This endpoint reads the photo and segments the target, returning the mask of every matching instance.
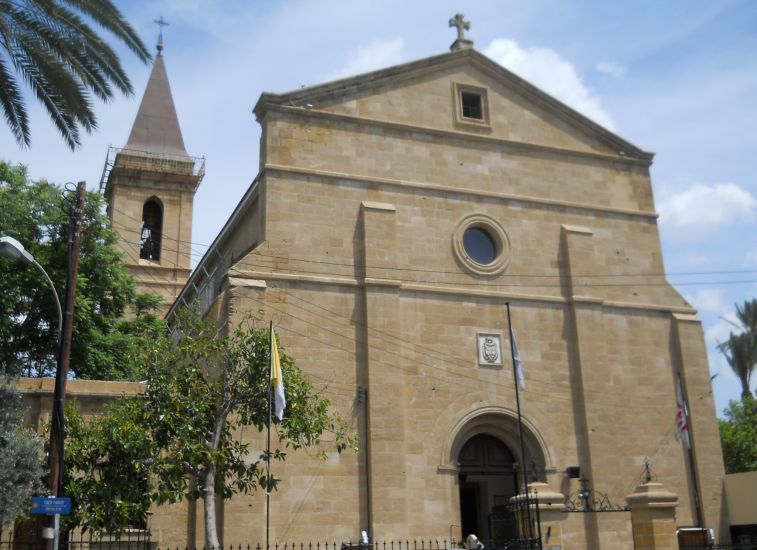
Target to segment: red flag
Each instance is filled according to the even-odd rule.
[[[681,381],[680,377],[678,377],[676,387],[677,409],[676,420],[677,418],[677,427],[682,441],[687,449],[691,447],[689,433],[688,410],[684,399]]]

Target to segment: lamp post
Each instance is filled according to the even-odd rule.
[[[62,334],[63,315],[60,300],[52,280],[44,269],[24,247],[20,242],[13,238],[7,237],[0,237],[0,257],[13,260],[18,260],[36,266],[43,274],[49,283],[54,295],[58,314],[58,341],[60,345]]]
[[[63,427],[62,418],[63,411],[60,410],[61,397],[60,393],[64,387],[60,378],[65,376],[64,371],[61,367],[61,350],[63,346],[63,315],[59,297],[52,280],[44,269],[24,247],[20,242],[13,237],[0,237],[0,257],[19,261],[36,266],[44,275],[49,283],[54,295],[58,314],[58,336],[59,352],[57,360],[55,393],[54,397],[52,414],[54,420],[51,427],[50,447],[49,460],[48,464],[51,476],[51,492],[56,496],[60,496],[61,484],[62,457],[64,452],[63,445],[64,437],[62,431]],[[58,539],[59,519],[56,514],[53,538],[53,547],[58,548]],[[47,535],[43,534],[43,538],[52,538]]]

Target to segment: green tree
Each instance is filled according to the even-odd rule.
[[[41,450],[41,443],[33,432],[22,427],[23,413],[20,395],[8,385],[7,378],[0,376],[0,528],[10,524],[18,517],[28,515],[31,505],[31,497],[40,489],[43,472]]]
[[[147,375],[145,395],[119,402],[90,424],[77,424],[75,430],[69,429],[70,453],[81,452],[76,440],[92,442],[81,446],[98,449],[85,460],[67,454],[67,463],[76,465],[77,472],[68,479],[79,486],[71,491],[82,502],[99,503],[76,508],[73,520],[94,530],[142,521],[147,511],[146,503],[133,496],[140,494],[138,485],[145,477],[151,481],[150,491],[141,491],[158,504],[176,502],[185,499],[203,499],[206,530],[206,547],[218,547],[215,504],[217,496],[227,499],[240,492],[253,492],[259,488],[274,490],[278,480],[267,476],[264,465],[266,454],[250,459],[248,446],[234,437],[241,426],[251,426],[262,432],[268,424],[269,332],[259,325],[259,319],[249,318],[228,335],[219,334],[215,326],[199,321],[191,313],[183,312],[174,328],[178,338],[163,336],[142,352],[139,361]],[[271,452],[271,459],[285,460],[286,450],[315,446],[327,438],[340,451],[356,445],[354,435],[344,420],[330,410],[330,402],[313,388],[289,356],[282,352],[281,359],[287,404],[283,420],[275,426],[277,445]],[[130,463],[139,475],[122,476],[123,466]],[[113,516],[97,515],[94,510],[102,511],[108,506]],[[132,500],[115,508],[112,495],[121,501]]]
[[[154,449],[146,426],[142,423],[141,404],[140,399],[124,397],[108,404],[100,414],[86,420],[79,412],[75,401],[69,401],[66,406],[67,438],[65,452],[68,475],[65,481],[65,494],[71,498],[75,513],[68,527],[79,526],[87,530],[117,533],[127,526],[144,527],[152,501],[148,480]]]
[[[750,386],[752,374],[757,366],[757,298],[740,305],[736,304],[736,315],[740,324],[732,323],[740,332],[730,334],[728,340],[719,345],[719,349],[724,355],[729,365],[740,381],[742,388],[741,401],[753,398]]]
[[[724,411],[726,418],[718,420],[726,473],[737,473],[757,470],[757,400],[751,398],[740,402],[732,400]]]
[[[84,222],[75,309],[71,362],[71,370],[78,378],[112,379],[135,379],[140,375],[124,359],[129,348],[136,348],[166,327],[153,315],[154,299],[139,297],[140,314],[136,320],[125,322],[122,318],[130,303],[137,299],[134,280],[128,273],[115,246],[117,237],[109,228],[102,197],[99,193],[89,192],[86,197]],[[59,339],[57,332],[58,315],[49,284],[39,271],[19,262],[0,259],[0,367],[10,375],[45,376],[54,373]],[[71,195],[59,187],[44,180],[33,182],[29,181],[25,167],[0,162],[0,236],[11,236],[20,241],[50,275],[62,300],[65,290]]]
[[[86,353],[86,366],[79,371],[82,376],[108,380],[139,380],[144,378],[143,368],[134,359],[143,347],[151,345],[154,341],[167,333],[167,325],[165,321],[156,317],[155,313],[162,301],[159,296],[152,294],[137,294],[132,304],[135,316],[119,320],[104,330],[91,332]]]
[[[19,80],[23,81],[42,104],[65,141],[72,150],[80,145],[80,129],[90,132],[97,127],[90,94],[108,102],[113,96],[113,86],[126,95],[132,94],[132,86],[115,52],[92,27],[92,23],[110,32],[117,40],[125,45],[145,63],[151,56],[133,29],[110,0],[15,0],[0,2],[0,103],[7,122],[18,143],[29,146],[31,142],[30,128],[23,91]]]
[[[750,389],[751,377],[754,368],[755,338],[748,332],[736,334],[731,333],[728,339],[720,345],[720,349],[729,365],[739,379],[742,389],[741,400],[745,401],[752,398],[752,394]]]

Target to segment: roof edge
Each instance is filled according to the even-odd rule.
[[[437,69],[446,65],[456,65],[467,59],[475,64],[482,70],[497,78],[503,78],[510,82],[520,92],[542,106],[557,113],[567,120],[597,137],[618,151],[618,156],[628,156],[652,162],[655,153],[645,151],[522,78],[474,49],[465,49],[437,55],[386,68],[280,94],[265,92],[261,94],[252,111],[260,123],[270,106],[286,104],[291,106],[307,108],[307,102],[316,102],[322,98],[339,93],[343,94],[364,89],[372,85],[390,81],[394,79],[402,80]]]

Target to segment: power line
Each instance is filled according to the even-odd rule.
[[[442,370],[436,365],[427,363],[387,349],[378,347],[348,336],[341,332],[326,328],[322,322],[313,322],[276,307],[272,304],[258,298],[248,297],[252,300],[260,304],[267,309],[276,311],[286,316],[324,331],[353,344],[361,344],[373,349],[404,360],[412,364],[425,367],[435,371]],[[595,400],[592,404],[597,406],[600,410],[604,410],[608,407],[621,407],[625,410],[634,409],[640,412],[649,411],[648,407],[635,405],[631,403],[621,404],[629,398],[626,392],[601,395],[602,401]],[[476,380],[471,380],[471,374],[482,372],[468,367],[457,365],[452,362],[449,369],[442,371],[446,374],[451,374],[461,379],[454,384],[459,388],[466,388],[477,391],[481,391],[481,387]],[[287,326],[279,325],[276,329],[289,332],[308,340],[340,351],[357,358],[357,353],[341,347],[327,341],[317,339]],[[527,381],[537,382],[553,390],[558,383],[553,380],[540,379],[529,374]],[[654,401],[664,400],[670,397],[667,393],[653,394],[645,392],[645,396]],[[574,398],[550,393],[550,399],[573,403]],[[488,387],[496,386],[507,389],[512,387],[506,382],[490,381],[486,382]],[[380,360],[375,362],[393,369],[403,371],[403,366]],[[560,384],[569,391],[573,388],[571,384]],[[392,340],[382,339],[392,345]],[[327,317],[315,315],[323,320]]]
[[[464,358],[451,355],[444,355],[432,348],[418,344],[418,343],[398,337],[376,329],[370,328],[365,324],[351,319],[334,311],[295,295],[286,291],[287,300],[290,297],[321,310],[328,314],[328,317],[317,314],[320,318],[326,320],[341,319],[345,322],[340,323],[341,326],[359,328],[374,332],[382,336],[380,339],[392,344],[399,342],[412,347],[414,351],[419,348],[426,354],[435,355],[446,362],[450,358],[454,360],[453,366],[464,368],[468,360]],[[537,376],[535,379],[546,384],[554,384],[554,380],[539,380]]]
[[[542,283],[537,282],[533,283],[516,282],[504,283],[498,283],[487,281],[478,282],[417,279],[408,279],[401,282],[406,283],[418,283],[442,285],[451,285],[459,287],[476,287],[484,289],[493,288],[566,288],[570,286],[583,288],[632,287],[657,287],[680,286],[703,286],[757,283],[757,279],[724,280],[706,281],[692,281],[671,283],[667,281],[657,282],[619,282],[605,283],[576,281],[574,277],[570,282]],[[344,277],[349,275],[344,273],[303,269],[298,269],[288,266],[280,273],[296,273],[332,277]],[[275,266],[254,263],[251,259],[237,262],[234,267],[259,268],[273,269]],[[596,277],[612,277],[612,275],[596,275]],[[454,275],[461,276],[469,276],[462,272]],[[529,278],[529,275],[521,275],[520,278]],[[272,271],[271,276],[276,274]]]
[[[364,264],[359,262],[339,262],[328,259],[303,258],[289,255],[283,256],[268,254],[256,249],[252,255],[256,257],[287,261],[293,261],[312,264],[320,264],[362,269],[368,268],[392,271],[430,273],[445,275],[467,275],[465,272],[404,267],[373,265]],[[612,278],[635,277],[678,277],[720,275],[731,275],[757,273],[757,269],[730,269],[728,270],[708,270],[681,272],[648,272],[626,273],[599,273],[571,274],[572,278]],[[513,277],[544,278],[557,278],[564,277],[565,273],[558,272],[554,274],[540,274],[506,273],[502,276]],[[190,251],[195,246],[208,248],[212,246],[192,241],[178,239],[165,235],[161,235],[162,239],[169,240],[177,243],[190,245]],[[120,210],[115,211],[141,224],[141,221]],[[191,254],[195,257],[203,257],[206,251],[195,251]],[[124,226],[118,225],[123,229],[131,229]],[[675,283],[679,284],[699,284],[697,283]],[[169,249],[176,252],[178,249]],[[751,281],[740,281],[741,282],[757,282]]]

